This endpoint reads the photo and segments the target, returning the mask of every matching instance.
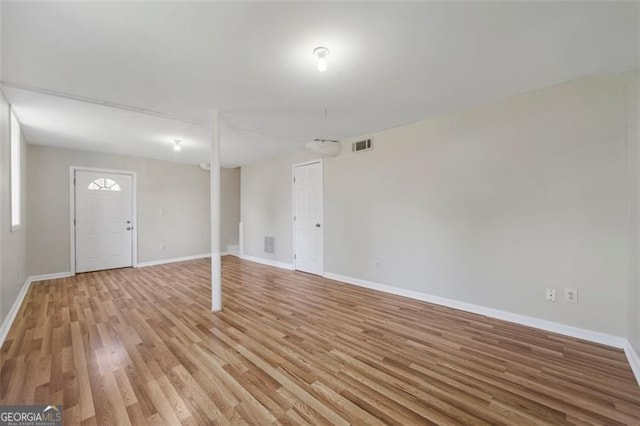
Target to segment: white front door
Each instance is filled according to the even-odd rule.
[[[132,175],[77,170],[75,174],[75,234],[76,272],[84,272],[132,266],[134,217],[133,219]]]
[[[319,275],[323,274],[323,186],[322,163],[317,162],[294,167],[294,259],[295,269]]]

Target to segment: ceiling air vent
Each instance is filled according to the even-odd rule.
[[[371,139],[367,139],[365,140],[358,141],[352,143],[352,152],[358,152],[372,150],[373,148],[372,141]]]

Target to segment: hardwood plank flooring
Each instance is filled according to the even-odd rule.
[[[33,284],[0,352],[0,404],[62,404],[66,424],[97,425],[122,424],[144,425],[247,424],[462,424],[466,425],[495,424],[640,424],[640,391],[622,351],[469,313],[343,284],[311,275],[272,268],[227,256],[223,260],[223,313],[210,313],[209,260],[199,260],[135,269],[104,271]]]

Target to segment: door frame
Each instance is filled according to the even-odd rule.
[[[296,167],[304,166],[319,163],[321,167],[321,188],[322,208],[320,221],[322,225],[321,228],[321,232],[320,236],[322,247],[321,276],[323,276],[325,271],[324,266],[325,255],[324,244],[324,235],[325,231],[324,216],[324,163],[322,158],[312,160],[294,164],[291,166],[292,200],[291,212],[292,234],[293,238],[292,243],[293,271],[297,270],[296,249],[296,225],[294,219],[296,203],[295,190],[295,171]]]
[[[135,171],[114,169],[97,168],[71,165],[69,168],[69,219],[70,241],[70,272],[72,276],[76,274],[76,249],[75,214],[76,207],[75,198],[75,171],[81,171],[130,175],[132,178],[132,224],[133,228],[132,243],[132,267],[138,267],[137,241],[138,239],[137,214],[137,175]]]

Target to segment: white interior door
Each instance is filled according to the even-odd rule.
[[[133,231],[134,221],[133,214],[132,175],[77,170],[75,174],[75,236],[76,272],[84,272],[132,266],[133,260]]]
[[[294,257],[295,269],[319,275],[323,274],[323,187],[322,162],[294,166]]]

